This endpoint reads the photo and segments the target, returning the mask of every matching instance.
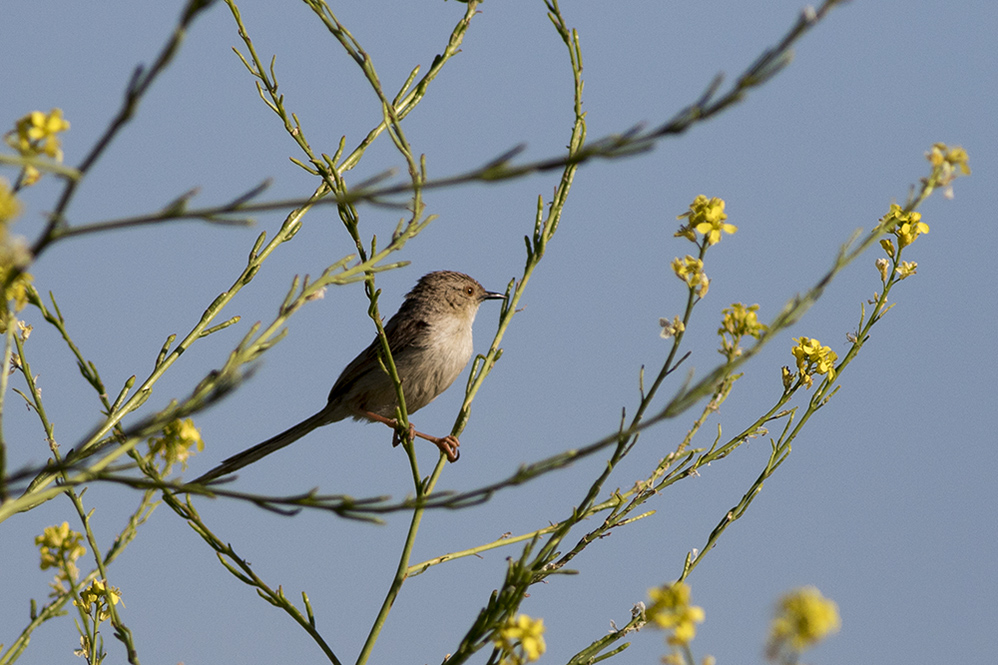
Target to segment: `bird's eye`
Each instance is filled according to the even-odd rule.
[[[469,296],[474,294],[474,288],[470,286],[469,286],[467,287],[466,288],[466,292]]]

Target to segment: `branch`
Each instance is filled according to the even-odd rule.
[[[161,50],[155,61],[148,70],[141,65],[136,67],[125,91],[124,99],[118,113],[89,153],[77,168],[78,177],[67,180],[61,196],[43,232],[31,249],[32,255],[36,257],[54,240],[56,232],[64,222],[63,217],[79,183],[111,143],[118,133],[132,118],[141,100],[156,79],[168,66],[178,51],[188,29],[195,18],[212,4],[214,0],[188,0],[173,33]]]

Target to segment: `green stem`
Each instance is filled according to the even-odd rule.
[[[409,573],[409,561],[425,508],[415,508],[413,514],[396,571],[387,594],[357,660],[357,665],[364,665],[369,659],[375,644],[393,605]],[[426,495],[431,493],[444,467],[445,459],[441,456],[430,477],[417,489],[417,498],[421,498]]]

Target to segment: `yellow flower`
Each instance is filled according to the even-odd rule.
[[[970,175],[971,171],[969,167],[969,156],[965,150],[959,146],[955,146],[948,149],[945,159],[948,162],[958,168],[962,175]]]
[[[35,110],[16,121],[15,128],[4,136],[5,142],[24,157],[35,157],[43,154],[60,163],[64,159],[58,134],[69,129],[70,123],[63,118],[61,109],[54,108],[47,114]],[[21,185],[28,186],[35,184],[41,177],[40,171],[35,166],[25,166],[20,181]]]
[[[676,258],[671,262],[671,266],[675,274],[689,286],[701,298],[705,296],[709,288],[710,281],[703,271],[703,260],[687,255],[682,259]]]
[[[933,167],[938,167],[946,163],[959,170],[962,175],[970,175],[969,161],[969,157],[966,151],[960,146],[949,147],[944,143],[935,143],[931,151],[925,154]]]
[[[60,525],[56,525],[44,528],[42,535],[35,537],[35,543],[40,549],[40,568],[44,570],[50,568],[57,568],[56,580],[74,581],[78,576],[78,571],[75,561],[86,553],[86,549],[82,544],[82,534],[70,529],[68,522],[64,522]]]
[[[204,443],[199,431],[194,424],[192,419],[188,418],[184,420],[175,420],[164,427],[162,437],[154,437],[149,440],[150,454],[160,454],[166,463],[166,469],[179,462],[185,470],[187,461],[193,453],[203,451]]]
[[[687,255],[682,259],[676,258],[671,262],[671,266],[675,274],[689,284],[691,281],[691,276],[702,271],[703,265],[703,260]]]
[[[32,275],[23,271],[31,262],[31,254],[23,237],[9,234],[2,212],[0,210],[0,283],[6,283],[10,281],[3,296],[4,301],[13,301],[13,311],[21,311],[29,301]],[[3,208],[4,181],[0,180],[0,208]],[[8,322],[6,318],[0,318],[0,333],[4,333]],[[19,271],[16,276],[11,280],[12,271]]]
[[[721,239],[722,232],[730,234],[736,233],[737,229],[734,225],[717,222],[704,222],[697,225],[695,228],[698,232],[704,235],[709,246],[715,244]]]
[[[895,269],[895,272],[899,275],[899,279],[902,280],[912,275],[916,274],[917,264],[916,262],[903,261],[900,266]]]
[[[722,233],[732,234],[738,231],[736,226],[723,222],[728,218],[724,212],[725,200],[715,197],[709,199],[703,195],[698,195],[687,211],[676,218],[679,219],[688,218],[688,224],[683,225],[677,234],[695,241],[692,231],[696,231],[703,235],[708,245],[712,245],[718,242],[721,238]]]
[[[500,630],[493,640],[496,647],[504,653],[501,663],[512,665],[520,665],[538,660],[546,650],[546,646],[543,636],[544,630],[543,619],[533,619],[527,615],[521,614],[514,618],[510,618]]]
[[[74,600],[74,604],[79,607],[87,614],[99,621],[106,620],[110,614],[109,610],[108,599],[112,605],[117,605],[120,601],[121,591],[115,587],[107,587],[104,580],[94,580],[89,587],[81,591],[79,599]]]
[[[667,339],[685,331],[685,325],[678,315],[671,321],[665,318],[659,318],[659,324],[662,328],[661,337]]]
[[[695,637],[697,623],[703,623],[705,616],[703,609],[689,604],[690,596],[690,587],[682,582],[676,582],[651,589],[647,592],[653,603],[647,608],[645,615],[648,620],[660,628],[674,630],[668,639],[668,643],[674,646],[688,645]]]
[[[890,227],[890,231],[898,238],[900,250],[909,245],[921,234],[929,234],[929,226],[921,221],[921,214],[913,211],[907,212],[897,204],[891,204],[888,214],[879,220],[879,225],[885,228]],[[894,247],[888,238],[880,242],[888,255],[894,258]]]
[[[80,592],[80,601],[83,605],[100,604],[104,598],[105,585],[103,581],[98,580],[94,580],[90,586]]]
[[[200,432],[195,426],[192,419],[189,418],[182,421],[176,421],[168,427],[175,435],[177,439],[184,443],[187,448],[193,445],[197,446],[199,450],[203,449],[203,441],[201,437]]]
[[[63,118],[62,110],[58,108],[53,108],[48,115],[39,111],[35,111],[29,114],[31,126],[28,131],[29,137],[33,140],[40,140],[49,138],[60,132],[67,131],[70,127],[70,123]]]
[[[802,337],[793,339],[798,344],[792,350],[797,366],[800,378],[807,387],[811,387],[813,374],[826,374],[830,380],[834,379],[835,373],[834,364],[838,358],[836,353],[826,346],[822,346],[819,340],[812,338]]]
[[[20,182],[23,187],[29,187],[35,185],[40,179],[42,174],[35,166],[30,165],[23,167],[22,175],[20,179]]]
[[[0,224],[5,224],[13,220],[20,214],[21,206],[16,196],[11,189],[8,181],[4,178],[0,177]]]
[[[29,296],[29,292],[28,288],[33,279],[32,274],[23,272],[17,276],[12,284],[8,287],[6,295],[8,300],[14,300],[14,312],[19,312],[26,306]]]
[[[731,307],[722,310],[723,317],[722,324],[716,333],[722,338],[720,352],[731,360],[741,355],[740,341],[743,337],[748,336],[758,339],[769,327],[759,322],[757,316],[758,304],[747,307],[740,303],[733,303]]]
[[[912,243],[918,236],[929,232],[929,226],[921,221],[921,215],[916,212],[912,212],[907,215],[905,222],[900,223],[894,228],[893,233],[898,239],[898,244],[900,250]]]
[[[837,606],[834,602],[823,597],[815,587],[803,587],[794,590],[782,597],[778,605],[776,615],[771,625],[767,653],[770,659],[775,660],[782,654],[788,651],[798,653],[815,645],[830,634],[838,631],[841,624]]]
[[[965,150],[959,146],[950,147],[943,143],[936,143],[930,152],[925,154],[933,168],[929,178],[923,179],[924,184],[934,187],[939,186],[945,187],[944,194],[945,198],[953,198],[952,181],[958,176],[970,174],[969,157]]]
[[[758,321],[757,312],[759,308],[758,303],[747,307],[740,303],[733,303],[731,307],[721,310],[724,317],[721,327],[717,334],[727,333],[733,336],[751,336],[758,339],[762,333],[769,328]]]
[[[8,133],[6,137],[8,144],[23,156],[33,156],[44,154],[58,161],[62,161],[62,154],[57,134],[70,128],[70,123],[63,118],[61,109],[53,108],[48,114],[38,111],[34,111],[24,116],[18,120],[13,131]]]

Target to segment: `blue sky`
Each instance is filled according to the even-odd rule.
[[[994,356],[987,350],[996,319],[991,205],[995,203],[996,130],[994,122],[998,9],[986,1],[855,1],[841,6],[799,43],[793,64],[743,103],[638,157],[587,164],[578,172],[562,221],[503,341],[504,354],[475,401],[459,463],[445,469],[440,488],[471,489],[508,475],[522,464],[594,441],[616,429],[622,408],[634,411],[640,367],[657,368],[667,352],[657,320],[680,313],[685,296],[668,263],[690,249],[673,235],[680,215],[697,194],[723,197],[737,232],[709,252],[710,290],[687,333],[688,369],[701,376],[718,362],[715,332],[723,306],[758,302],[763,321],[820,277],[853,230],[869,228],[928,171],[924,153],[937,140],[968,149],[973,176],[957,181],[953,201],[934,194],[921,210],[932,231],[909,249],[920,269],[892,293],[897,303],[841,378],[842,388],[797,440],[790,458],[690,578],[694,601],[707,612],[693,647],[723,663],[761,662],[766,628],[775,598],[792,587],[813,583],[840,604],[842,631],[807,657],[809,662],[988,662],[994,651],[997,542],[991,522],[995,503]],[[156,210],[195,186],[202,206],[226,201],[266,178],[275,179],[267,198],[307,197],[317,183],[287,159],[301,156],[230,48],[243,48],[227,7],[217,3],[194,24],[175,61],[80,188],[67,217],[75,225]],[[54,292],[76,342],[115,393],[132,373],[144,378],[168,334],[188,332],[214,297],[232,283],[260,231],[276,232],[284,213],[260,214],[253,230],[185,222],[65,240],[46,251],[31,270],[41,293]],[[562,154],[573,120],[568,55],[538,1],[484,2],[461,47],[403,126],[433,178],[461,173],[525,142],[523,161]],[[737,75],[794,23],[802,4],[715,2],[562,3],[566,21],[580,33],[589,139],[664,120],[697,98],[715,74]],[[225,572],[189,526],[162,506],[111,570],[143,662],[318,662],[323,655],[291,621]],[[134,66],[150,62],[171,31],[182,4],[7,2],[0,25],[0,127],[30,111],[61,107],[73,126],[62,140],[67,164],[77,164],[110,121]],[[620,529],[572,562],[580,575],[553,577],[520,608],[548,625],[546,662],[561,662],[626,619],[648,588],[669,580],[752,483],[769,454],[768,441],[756,440],[657,497],[654,516]],[[385,593],[408,522],[401,514],[375,527],[317,513],[281,517],[230,501],[197,500],[202,516],[273,585],[311,597],[318,625],[344,661],[353,661]],[[195,418],[208,447],[190,466],[194,474],[318,411],[339,371],[373,336],[362,288],[337,287],[293,317],[287,334],[238,393]],[[382,312],[392,313],[420,274],[445,268],[467,272],[495,291],[520,274],[538,196],[550,199],[558,174],[546,173],[511,182],[428,192],[426,212],[440,216],[398,256],[412,265],[380,276]],[[280,88],[316,150],[333,154],[342,135],[352,148],[380,118],[380,109],[356,66],[303,4],[251,1],[239,6],[262,59],[275,54]],[[382,426],[338,423],[240,473],[239,489],[279,495],[303,491],[403,497],[412,492],[408,466]],[[513,546],[432,569],[404,586],[373,657],[376,662],[437,662],[451,652],[519,549]],[[142,414],[161,408],[219,365],[253,321],[271,321],[294,275],[315,275],[352,249],[331,207],[312,211],[294,241],[283,246],[225,312],[242,323],[195,346],[160,381]],[[718,424],[733,434],[774,402],[795,335],[818,337],[842,356],[863,304],[879,287],[873,250],[838,277],[810,313],[744,367],[745,376],[694,445],[708,446]],[[467,510],[427,515],[412,560],[417,561],[538,528],[569,514],[604,461],[593,457]],[[414,65],[429,66],[466,6],[456,2],[332,7],[371,56],[386,90],[397,90]],[[68,449],[99,421],[99,404],[56,332],[29,307],[22,316],[36,327],[26,349],[60,445]],[[50,571],[39,571],[33,538],[46,526],[74,518],[69,501],[58,499],[0,524],[1,643],[11,643],[28,619],[28,598],[44,599]],[[681,440],[695,415],[690,412],[650,429],[607,485],[627,488]],[[48,452],[36,418],[9,395],[3,426],[12,468],[43,462]],[[98,538],[108,545],[133,505],[133,492],[95,484],[86,495]],[[63,662],[77,645],[68,617],[39,629],[21,663]],[[59,191],[51,177],[28,193],[16,232],[34,240]],[[460,405],[459,384],[412,418],[421,430],[443,433]],[[403,163],[383,135],[347,179],[350,184]],[[665,649],[660,632],[635,633],[619,662],[656,662]],[[400,212],[362,206],[361,234],[390,237]],[[476,350],[486,350],[499,310],[486,302],[476,322]],[[119,663],[123,652],[106,627],[106,648]],[[436,458],[428,445],[420,451],[423,469]],[[679,389],[678,374],[659,402]]]

